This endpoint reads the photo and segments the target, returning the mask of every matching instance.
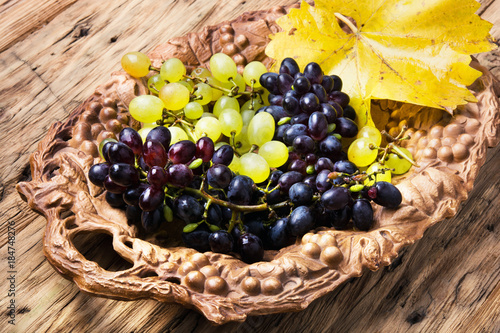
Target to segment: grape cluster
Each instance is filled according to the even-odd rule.
[[[372,202],[394,209],[403,201],[399,190],[388,182],[370,179],[384,171],[361,172],[342,149],[342,138],[353,138],[362,134],[354,122],[355,112],[349,104],[349,96],[342,91],[342,80],[336,75],[324,75],[318,63],[309,63],[302,72],[292,58],[284,59],[278,73],[268,73],[260,62],[252,62],[246,66],[242,76],[236,72],[236,66],[224,54],[215,54],[210,61],[211,72],[198,67],[188,77],[183,63],[174,58],[165,61],[157,74],[150,77],[148,83],[151,94],[136,97],[129,105],[131,116],[148,125],[137,131],[126,127],[119,133],[119,140],[105,139],[100,144],[99,151],[104,162],[91,166],[88,180],[106,190],[105,198],[111,206],[125,208],[128,220],[141,226],[147,232],[155,232],[167,221],[171,222],[175,217],[185,223],[181,234],[185,245],[200,251],[238,254],[243,261],[250,263],[262,260],[265,248],[277,250],[294,242],[296,238],[319,226],[333,227],[339,229],[354,227],[360,230],[369,230],[373,224]],[[134,53],[124,56],[122,66],[130,75],[145,76],[150,70],[150,60]],[[261,98],[266,95],[269,104]]]

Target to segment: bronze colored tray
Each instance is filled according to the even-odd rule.
[[[293,245],[279,251],[266,251],[264,261],[249,265],[231,256],[209,252],[201,253],[189,248],[165,246],[165,230],[147,239],[140,239],[137,227],[128,225],[124,212],[110,207],[104,199],[103,191],[89,182],[87,174],[90,167],[99,160],[97,144],[104,138],[116,136],[124,126],[137,126],[128,114],[127,105],[133,97],[146,93],[145,82],[117,72],[62,123],[55,123],[30,158],[32,181],[18,183],[17,190],[30,206],[48,218],[43,247],[46,257],[58,272],[76,283],[80,289],[95,295],[125,300],[151,298],[163,302],[176,302],[199,310],[211,321],[220,324],[230,321],[244,321],[247,316],[305,309],[312,301],[330,292],[350,278],[358,277],[367,269],[376,270],[391,263],[402,248],[420,239],[427,228],[455,214],[461,202],[466,199],[481,166],[485,161],[487,147],[495,146],[499,140],[500,118],[497,80],[476,62],[473,66],[483,71],[483,76],[471,87],[479,102],[458,109],[453,117],[444,111],[389,101],[375,101],[372,106],[375,123],[382,129],[397,131],[406,123],[412,139],[404,144],[413,154],[419,167],[394,180],[403,195],[403,203],[397,210],[374,206],[375,226],[367,232],[321,228],[306,234]],[[266,12],[247,13],[235,20],[206,28],[200,32],[173,39],[149,53],[155,67],[169,57],[178,57],[191,68],[206,64],[213,52],[224,52],[232,56],[241,69],[248,62],[259,59],[269,66],[270,61],[263,52],[268,42],[268,35],[278,30],[274,20],[287,12],[278,7]],[[80,253],[75,245],[75,240],[82,235],[95,237],[100,234],[111,235],[114,252],[130,263],[130,268],[114,271],[106,270]],[[167,244],[172,244],[172,237],[166,233]]]

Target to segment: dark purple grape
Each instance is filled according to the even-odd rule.
[[[266,212],[255,212],[251,213],[248,213],[244,215],[244,224],[248,227],[247,232],[248,232],[255,235],[261,239],[261,240],[264,239],[267,232],[267,229],[265,228],[263,219],[267,218],[268,213]]]
[[[105,143],[102,148],[102,154],[106,161],[109,162],[110,162],[109,155],[108,156],[109,150],[113,145],[117,143],[118,142],[113,141],[109,141]]]
[[[163,203],[165,196],[164,190],[162,188],[158,188],[154,186],[149,186],[144,190],[139,199],[139,207],[144,211],[152,211],[156,209]]]
[[[342,172],[342,173],[351,174],[351,175],[355,173],[358,169],[356,165],[353,163],[347,160],[340,160],[336,162],[335,162],[333,167],[333,171]]]
[[[146,211],[142,212],[141,219],[142,225],[146,232],[150,233],[152,232],[156,232],[160,227],[162,222],[164,221],[163,214],[161,207],[157,209],[150,211]]]
[[[154,128],[147,134],[146,139],[146,141],[155,140],[161,143],[165,150],[166,151],[168,151],[170,145],[171,139],[171,135],[170,130],[166,127],[162,126],[158,126]]]
[[[283,94],[290,90],[292,85],[294,81],[293,77],[289,74],[283,73],[285,74],[279,74],[278,79],[278,85],[279,91]]]
[[[139,174],[136,168],[130,164],[122,163],[117,163],[110,166],[109,171],[109,176],[112,181],[117,184],[126,187],[139,183]]]
[[[310,176],[306,176],[303,180],[303,183],[307,184],[313,191],[313,192],[317,192],[316,183],[316,175],[308,175]]]
[[[276,204],[282,202],[286,200],[285,196],[280,192],[281,191],[277,189],[272,191],[266,195],[267,203],[271,205],[274,204]]]
[[[354,200],[354,204],[352,207],[352,219],[355,227],[362,231],[367,231],[372,227],[373,223],[373,210],[371,205],[368,200],[364,199],[358,199]]]
[[[295,171],[289,171],[284,173],[283,173],[279,180],[278,184],[279,184],[281,193],[288,194],[288,192],[291,186],[296,183],[301,181],[303,179],[303,175],[299,172]]]
[[[111,164],[120,163],[125,163],[129,164],[134,165],[135,159],[134,153],[130,147],[125,144],[121,142],[117,142],[109,147],[108,154],[109,160]]]
[[[223,145],[216,151],[215,152],[212,158],[213,165],[214,164],[222,164],[228,166],[229,166],[232,161],[234,156],[234,152],[233,148],[229,145]]]
[[[284,95],[283,93],[283,98],[289,97],[293,97],[298,100],[300,99],[300,95],[296,91],[292,89],[293,90],[288,90]]]
[[[215,151],[214,147],[214,143],[212,139],[206,136],[199,139],[196,144],[196,150],[195,157],[197,158],[201,158],[204,163],[209,162],[212,158]]]
[[[318,174],[321,170],[325,170],[333,171],[334,169],[334,164],[329,158],[325,157],[320,157],[316,163],[315,166],[315,170]]]
[[[297,92],[298,95],[303,95],[310,91],[311,85],[310,81],[304,76],[300,76],[296,78],[295,79],[293,83],[293,90]]]
[[[306,93],[301,97],[299,102],[301,109],[305,112],[310,114],[311,113],[315,111],[319,110],[320,101],[316,95],[312,93]]]
[[[168,151],[168,158],[175,164],[185,164],[191,161],[195,157],[196,151],[196,144],[191,141],[187,140],[182,140],[172,145]]]
[[[307,113],[302,113],[302,112],[298,114],[291,117],[290,121],[290,125],[298,124],[302,124],[306,125],[308,124],[309,116]]]
[[[261,112],[266,112],[272,115],[276,125],[282,118],[290,116],[289,115],[284,109],[282,106],[274,105],[269,105],[271,106],[266,106],[259,108],[256,113],[257,114]]]
[[[143,149],[143,158],[145,163],[150,167],[157,166],[164,167],[167,163],[168,159],[166,150],[160,142],[156,140],[149,140],[144,143]]]
[[[300,108],[299,101],[298,99],[292,96],[285,96],[283,99],[282,106],[285,111],[292,115],[298,114],[300,112]]]
[[[102,187],[104,186],[104,182],[109,173],[109,169],[110,165],[107,163],[100,163],[92,166],[89,170],[88,175],[89,179],[93,184],[97,186]]]
[[[351,121],[355,121],[357,116],[355,111],[353,107],[349,105],[347,105],[343,110],[343,116],[347,118],[353,120]]]
[[[318,160],[318,156],[313,153],[308,153],[310,154],[306,154],[305,158],[305,162],[309,165],[314,165]]]
[[[279,141],[283,142],[285,140],[283,139],[286,132],[291,126],[291,124],[286,123],[288,124],[279,125],[276,129],[275,134],[273,139]]]
[[[328,99],[337,103],[343,108],[347,106],[349,104],[350,100],[349,96],[345,93],[340,91],[333,91],[329,94],[328,95]]]
[[[336,210],[344,208],[350,201],[351,199],[349,190],[343,187],[333,187],[327,191],[322,194],[321,198],[321,202],[326,209],[332,210]]]
[[[343,115],[343,109],[341,105],[334,101],[329,100],[327,103],[328,104],[332,106],[335,109],[336,113],[336,118],[344,116]]]
[[[166,172],[164,168],[156,166],[153,166],[148,172],[147,179],[150,184],[156,187],[160,188],[167,184],[168,180],[168,177]]]
[[[332,187],[332,185],[328,180],[328,176],[330,172],[328,169],[324,169],[320,171],[316,177],[316,182],[315,184],[318,191],[322,193],[328,190]]]
[[[200,224],[197,229],[191,232],[187,233],[182,232],[182,239],[185,245],[198,251],[203,252],[210,251],[209,238],[211,232],[205,224]]]
[[[112,193],[121,194],[125,192],[127,188],[127,187],[122,186],[115,183],[114,183],[108,175],[105,179],[103,183],[104,187],[107,191]]]
[[[377,189],[376,196],[373,201],[379,205],[390,208],[396,208],[400,205],[402,201],[402,197],[401,193],[397,187],[392,184],[384,181],[380,181],[375,183],[374,187]]]
[[[278,183],[279,179],[283,173],[283,171],[279,170],[276,170],[272,171],[269,178],[270,186],[276,186]]]
[[[300,154],[305,154],[313,152],[315,147],[315,142],[310,136],[304,135],[298,135],[293,141],[292,147],[293,145],[294,151]]]
[[[321,141],[326,137],[328,130],[328,122],[326,116],[321,112],[316,111],[311,114],[308,121],[308,127],[309,133],[312,138],[317,141]]]
[[[285,73],[289,74],[293,77],[294,76],[301,71],[296,61],[292,58],[286,57],[281,63],[279,73]]]
[[[311,85],[311,92],[315,94],[318,98],[321,104],[322,103],[326,103],[328,100],[328,96],[326,92],[324,87],[320,84],[316,84],[318,83]]]
[[[299,206],[293,210],[290,216],[288,226],[288,230],[291,235],[296,237],[298,236],[302,236],[309,231],[314,227],[314,217],[309,207],[305,206]]]
[[[141,221],[142,210],[138,207],[133,205],[127,205],[125,212],[126,217],[129,225],[137,225],[142,222]]]
[[[143,142],[141,137],[137,131],[130,127],[126,127],[122,129],[122,130],[119,134],[119,141],[125,144],[131,148],[135,155],[140,155],[142,152]]]
[[[212,252],[227,254],[232,251],[234,246],[234,242],[232,237],[227,231],[223,230],[218,231],[214,232],[209,235],[209,244]]]
[[[322,103],[320,106],[320,112],[322,112],[325,116],[327,120],[328,124],[334,123],[337,118],[337,112],[335,108],[330,104],[326,103]],[[338,107],[341,109],[341,108],[339,105]]]
[[[278,74],[270,72],[269,72],[262,74],[259,80],[259,81],[262,87],[266,88],[271,94],[280,94],[280,92],[278,86]]]
[[[331,92],[332,91],[334,86],[334,82],[332,76],[326,75],[324,75],[321,84],[325,90],[327,94]]]
[[[350,119],[343,117],[338,117],[336,121],[336,127],[335,132],[346,138],[351,138],[355,137],[358,133],[358,128],[356,124]]]
[[[219,188],[223,189],[227,187],[230,183],[232,178],[232,174],[230,169],[226,165],[220,164],[215,164],[208,169],[206,177],[207,181],[209,185],[215,188]]]
[[[239,237],[238,242],[238,246],[239,252],[243,261],[250,264],[256,262],[263,260],[264,250],[262,240],[257,236],[250,233],[245,233]]]
[[[283,97],[284,96],[280,95],[269,94],[268,99],[269,104],[277,106],[281,106],[283,101]]]
[[[290,236],[288,232],[288,224],[289,218],[281,218],[275,222],[268,232],[268,239],[272,249],[278,250],[282,248],[292,244],[294,240]]]
[[[168,181],[171,185],[179,187],[186,187],[193,181],[194,175],[192,171],[189,167],[184,164],[175,164],[168,167],[167,171]]]
[[[322,82],[323,78],[323,72],[319,64],[315,63],[316,62],[312,62],[308,64],[305,67],[303,72],[306,78],[307,77],[311,83],[312,84],[318,83],[319,84]]]
[[[246,176],[240,175],[236,175],[231,181],[228,188],[227,195],[228,200],[233,203],[241,205],[246,205],[250,203],[252,196],[254,183],[252,179]]]
[[[211,204],[208,209],[207,212],[207,222],[211,224],[211,225],[215,225],[219,227],[223,227],[224,224],[223,219],[223,215],[222,211],[221,206],[215,204]]]
[[[121,208],[125,206],[125,202],[124,202],[121,194],[114,193],[107,191],[105,195],[105,199],[106,201],[111,207],[116,208]]]
[[[298,205],[307,205],[312,202],[313,197],[314,193],[311,187],[303,182],[299,182],[292,185],[289,190],[289,197],[293,204]]]
[[[128,205],[133,206],[138,206],[139,204],[139,199],[141,195],[148,186],[146,183],[139,183],[138,185],[127,188],[127,189],[123,194],[123,199]]]
[[[344,209],[334,210],[326,210],[326,213],[330,221],[332,227],[333,227],[338,230],[345,230],[351,218],[352,213],[351,212],[351,207],[348,205],[343,208]]]
[[[139,166],[143,171],[148,172],[150,168],[145,162],[143,156],[141,156],[143,155],[139,156],[138,160],[138,164]]]
[[[300,173],[305,176],[306,174],[307,176],[307,164],[304,160],[300,159],[295,159],[289,163],[288,168],[289,171],[295,171]]]
[[[342,85],[343,85],[342,81],[340,77],[336,75],[331,75],[334,84],[333,85],[332,91],[341,91],[342,89]]]
[[[319,143],[319,150],[321,154],[329,158],[333,161],[333,160],[337,160],[342,150],[342,145],[340,141],[335,136],[331,135],[329,135]]]
[[[308,135],[307,128],[307,126],[303,124],[295,124],[288,128],[285,132],[285,133],[283,137],[283,141],[286,145],[291,146],[293,143],[293,141],[297,136],[302,135]]]
[[[184,194],[174,200],[173,209],[174,214],[181,219],[187,223],[193,223],[201,221],[204,210],[203,206],[193,197],[189,195]]]

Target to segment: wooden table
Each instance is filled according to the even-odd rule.
[[[135,50],[147,51],[170,38],[201,29],[205,25],[233,18],[246,11],[269,8],[273,4],[292,4],[292,0],[259,0],[247,1],[219,0],[189,1],[111,0],[106,2],[87,0],[48,0],[38,1],[21,0],[0,2],[0,141],[1,145],[0,176],[1,315],[0,331],[17,332],[51,331],[134,332],[152,331],[199,332],[233,331],[246,332],[293,332],[297,331],[414,332],[447,332],[500,332],[500,146],[489,150],[487,161],[468,199],[454,218],[441,222],[426,232],[423,239],[402,251],[393,264],[376,272],[368,272],[315,302],[302,312],[248,318],[246,322],[215,327],[198,313],[174,304],[163,304],[148,300],[124,302],[90,296],[82,292],[71,282],[58,275],[44,258],[42,251],[42,239],[46,220],[29,209],[15,190],[15,183],[27,179],[30,172],[28,158],[53,122],[65,119],[74,108],[86,99],[98,85],[106,81],[111,71],[119,69],[119,60],[125,52]],[[9,285],[7,236],[9,222],[15,230],[15,297],[8,296]],[[481,15],[495,24],[491,34],[500,39],[500,0],[482,0]],[[500,51],[478,57],[500,78]],[[11,298],[16,302],[15,326],[9,324],[8,308]]]

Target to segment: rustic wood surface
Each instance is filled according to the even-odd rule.
[[[147,51],[170,38],[235,17],[246,11],[264,9],[276,4],[287,5],[295,1],[254,0],[250,1],[213,0],[158,1],[142,0],[112,0],[104,2],[88,0],[40,1],[20,0],[16,1],[2,0],[0,5],[0,142],[2,150],[0,164],[0,236],[1,304],[0,331],[12,332],[79,331],[154,332],[234,332],[407,332],[500,332],[500,185],[500,146],[489,150],[487,160],[468,199],[454,218],[441,222],[427,231],[422,240],[404,250],[392,265],[376,272],[368,272],[315,302],[302,312],[248,318],[246,322],[215,327],[198,313],[174,304],[163,304],[149,300],[125,302],[93,297],[79,291],[76,285],[57,274],[43,256],[42,243],[45,219],[29,209],[15,190],[15,183],[29,178],[29,157],[52,123],[67,118],[70,112],[90,95],[97,86],[107,80],[111,71],[119,69],[119,60],[122,54],[131,50]],[[89,244],[82,244],[82,250],[105,267],[114,267],[113,258],[101,254],[111,247],[108,239],[99,239]],[[8,297],[8,222],[15,226],[15,298]],[[495,24],[491,34],[500,40],[500,0],[482,0],[481,15]],[[478,56],[480,61],[500,78],[500,51]],[[16,311],[15,324],[10,326],[7,307],[11,299],[15,299]]]

